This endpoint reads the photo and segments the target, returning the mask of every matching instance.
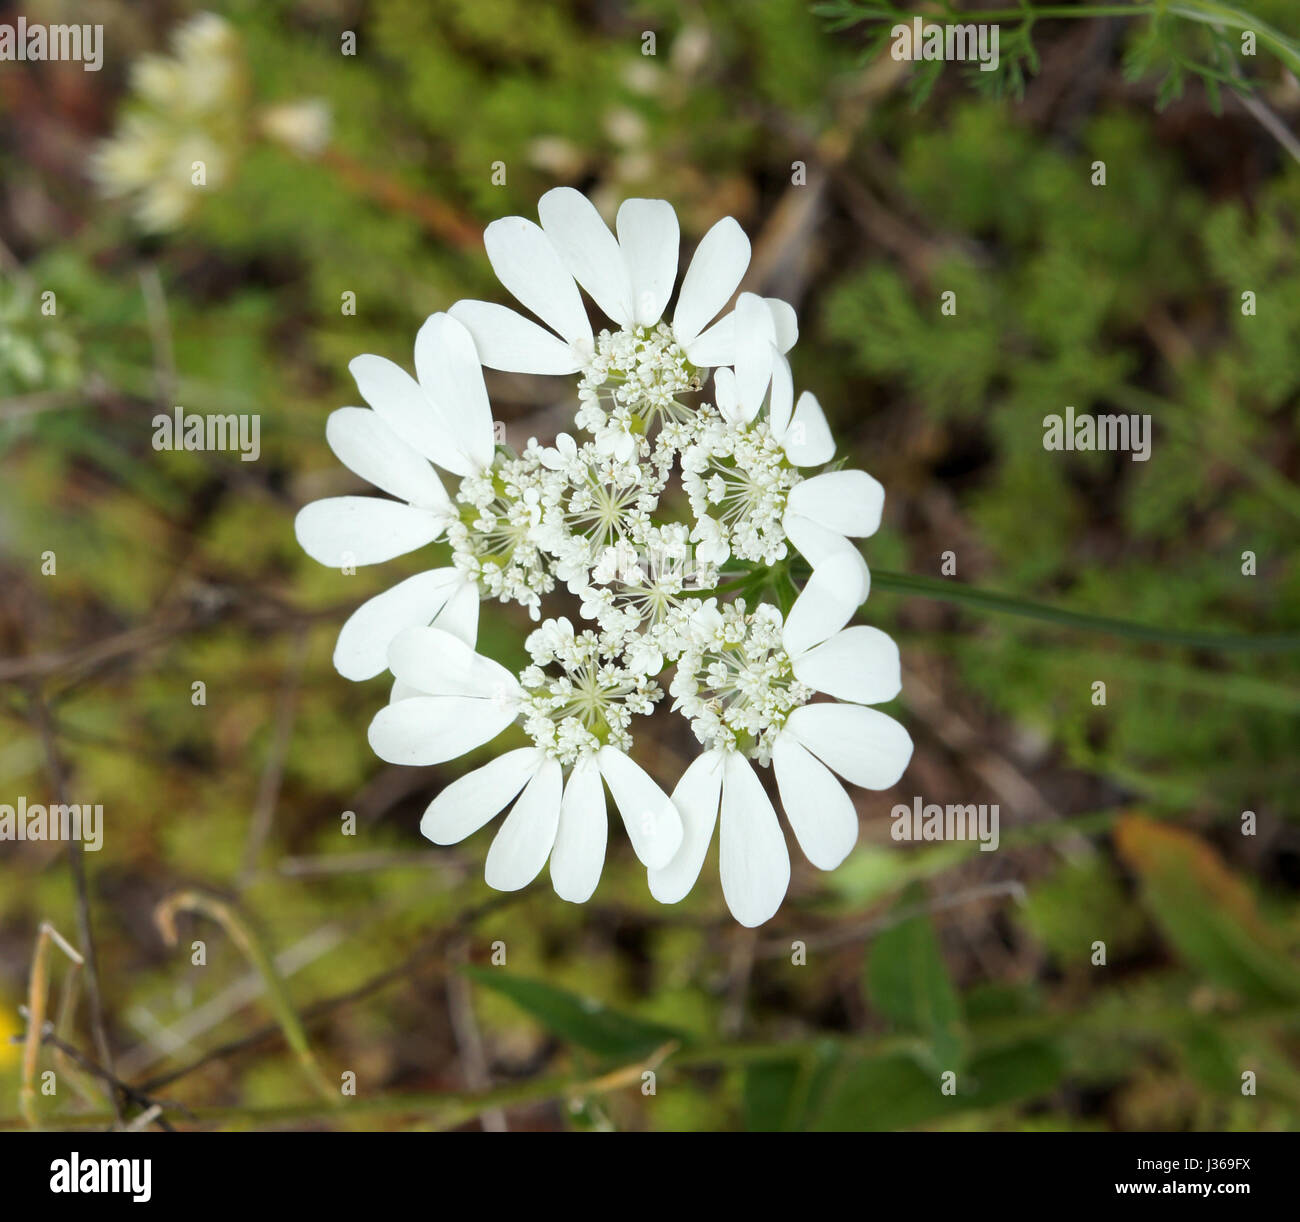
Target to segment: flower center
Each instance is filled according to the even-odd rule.
[[[593,434],[602,450],[629,457],[636,452],[647,458],[654,454],[658,464],[667,464],[682,442],[682,429],[668,426],[687,424],[698,410],[680,401],[679,396],[700,390],[703,380],[672,336],[670,328],[661,322],[652,328],[640,327],[601,332],[596,340],[594,356],[583,371],[578,390],[580,403],[576,424]],[[652,447],[650,435],[658,429],[658,437]]]
[[[519,676],[524,693],[521,709],[525,729],[537,747],[567,766],[609,744],[627,752],[633,743],[628,728],[634,714],[648,714],[664,693],[657,684],[621,663],[619,642],[588,630],[576,635],[566,619],[548,620],[528,637],[527,646],[534,662]],[[545,667],[558,668],[559,675],[547,674]]]
[[[707,518],[715,525],[695,534],[698,540],[708,535],[727,545],[737,558],[771,565],[784,558],[787,551],[782,521],[789,492],[803,478],[788,461],[780,444],[773,438],[766,422],[736,428],[719,419],[705,423],[682,455],[683,484],[694,513],[702,524]]]
[[[589,442],[566,453],[552,451],[542,478],[540,525],[532,537],[554,559],[556,576],[572,585],[586,583],[590,569],[609,548],[635,550],[650,529],[650,516],[656,508],[667,478],[645,463],[621,461],[612,455],[600,455],[597,444]]]
[[[528,606],[536,619],[541,594],[549,592],[555,583],[532,536],[541,517],[540,498],[536,465],[528,460],[514,459],[499,450],[490,469],[463,477],[456,498],[458,514],[446,530],[456,567],[473,578],[484,596]]]
[[[737,749],[765,763],[769,762],[773,737],[781,728],[792,710],[808,701],[814,692],[794,676],[791,662],[781,643],[782,619],[777,609],[763,603],[747,614],[743,598],[719,607],[709,604],[693,619],[689,642],[677,662],[677,673],[670,688],[677,707],[689,718],[697,739],[707,747]]]

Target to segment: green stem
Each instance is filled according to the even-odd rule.
[[[1029,618],[1110,635],[1203,649],[1251,652],[1300,652],[1300,635],[1271,635],[1249,636],[1167,628],[1054,607],[964,585],[957,582],[881,570],[872,568],[872,587],[978,608],[983,610]]]
[[[1154,17],[1167,14],[1200,24],[1255,32],[1258,40],[1271,50],[1292,72],[1300,73],[1300,47],[1280,31],[1238,7],[1209,0],[1185,0],[1179,3],[1150,3],[1025,7],[983,11],[975,10],[938,13],[864,14],[864,20],[910,21],[917,16],[932,24],[964,24],[974,20],[989,23],[1109,18]]]
[[[553,1075],[477,1093],[418,1093],[354,1098],[344,1102],[344,1114],[398,1116],[422,1114],[438,1128],[460,1125],[489,1110],[560,1098],[588,1097],[634,1086],[658,1058],[653,1056],[594,1078],[587,1074]],[[1165,1034],[1183,1026],[1189,1017],[1186,1007],[1168,1007],[1143,1012],[1108,995],[1082,1014],[1049,1012],[1003,1018],[971,1032],[977,1047],[984,1050],[1008,1047],[1032,1039],[1069,1037],[1072,1041],[1094,1038],[1108,1045]],[[894,1035],[864,1040],[860,1036],[819,1033],[806,1039],[759,1043],[732,1042],[659,1051],[664,1073],[706,1068],[734,1068],[797,1060],[819,1046],[837,1047],[847,1054],[868,1057],[894,1055],[919,1048],[916,1036]],[[270,1125],[338,1117],[340,1108],[312,1100],[262,1107],[225,1106],[191,1109],[196,1122]],[[1221,1015],[1218,1020],[1225,1028],[1261,1029],[1296,1020],[1295,1008],[1288,1003],[1285,1007],[1262,1006],[1252,1012]],[[59,1115],[59,1126],[66,1129],[105,1123],[106,1114]],[[0,1129],[19,1127],[20,1117],[0,1118]]]
[[[221,925],[263,980],[270,1007],[309,1082],[330,1105],[337,1107],[344,1102],[339,1092],[333,1089],[321,1070],[311,1050],[309,1041],[272,956],[248,923],[228,904],[215,897],[195,891],[185,891],[168,896],[157,908],[154,918],[168,945],[175,945],[177,940],[175,917],[180,910],[203,915]]]
[[[1189,0],[1189,2],[1170,5],[1166,11],[1194,22],[1254,32],[1260,42],[1271,49],[1278,58],[1293,72],[1300,73],[1300,47],[1281,32],[1253,15],[1235,6],[1204,0]]]

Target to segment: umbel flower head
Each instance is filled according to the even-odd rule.
[[[174,230],[194,211],[206,190],[216,189],[228,182],[247,144],[259,133],[298,154],[309,156],[321,151],[329,137],[330,115],[324,104],[316,100],[291,101],[258,111],[253,108],[249,68],[241,38],[232,25],[213,13],[201,12],[179,25],[171,34],[171,55],[147,54],[131,65],[131,96],[115,133],[96,150],[90,171],[105,197],[130,199],[137,224],[148,231]]]
[[[302,547],[324,565],[376,564],[441,543],[452,561],[425,569],[363,603],[341,628],[334,664],[353,680],[393,673],[391,698],[370,723],[369,742],[380,757],[395,764],[441,765],[509,734],[525,741],[446,786],[427,806],[420,829],[438,845],[463,841],[508,808],[487,853],[486,881],[504,891],[528,885],[546,865],[560,897],[582,903],[597,887],[608,847],[608,791],[656,899],[673,904],[693,889],[719,823],[722,892],[736,920],[755,926],[775,914],[787,890],[791,864],[779,817],[760,777],[769,768],[794,838],[817,869],[835,869],[857,842],[858,814],[842,782],[877,790],[895,785],[911,757],[911,741],[900,723],[874,708],[900,692],[899,651],[882,631],[848,623],[869,592],[869,573],[854,540],[877,530],[884,491],[867,473],[834,465],[835,443],[816,397],[796,394],[787,353],[798,336],[793,309],[746,292],[727,310],[748,264],[750,245],[734,219],[722,219],[699,241],[676,293],[680,244],[676,215],[664,200],[625,200],[612,233],[585,196],[563,187],[541,198],[538,225],[519,217],[492,223],[484,239],[499,279],[540,322],[493,302],[461,301],[426,321],[415,338],[414,376],[380,356],[359,356],[350,365],[366,407],[341,407],[327,421],[327,442],[347,468],[388,496],[337,496],[304,506],[295,524]],[[483,367],[573,377],[573,429],[514,450],[495,444]],[[480,602],[519,603],[536,623],[524,642],[531,662],[516,674],[476,650]],[[702,749],[669,793],[633,759],[650,723],[678,715]],[[613,323],[593,329],[579,286]],[[792,605],[775,597],[804,583]]]

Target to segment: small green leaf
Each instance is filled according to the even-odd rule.
[[[909,917],[877,937],[869,953],[866,976],[868,992],[875,1007],[899,1028],[923,1036],[929,1044],[933,1064],[940,1068],[955,1068],[962,1062],[964,1038],[961,1004],[949,975],[929,916],[918,915]],[[904,910],[914,907],[921,892],[915,887],[904,895],[901,906]]]
[[[669,1042],[687,1043],[689,1036],[681,1031],[639,1019],[608,1008],[598,1001],[581,997],[536,980],[506,974],[498,969],[469,966],[463,970],[474,981],[507,997],[554,1035],[603,1057],[630,1059],[649,1052]]]
[[[1122,858],[1141,878],[1145,903],[1181,957],[1205,973],[1210,980],[1248,999],[1277,1003],[1300,999],[1300,970],[1285,950],[1275,932],[1261,921],[1250,893],[1210,847],[1190,832],[1129,815],[1116,826],[1115,840]]]
[[[943,1094],[941,1075],[926,1069],[906,1055],[864,1058],[850,1065],[833,1088],[813,1127],[822,1131],[880,1131],[915,1127],[966,1111],[986,1109],[1040,1097],[1053,1089],[1063,1073],[1064,1061],[1056,1046],[1045,1041],[1031,1041],[977,1055],[964,1070],[956,1071],[952,1094]]]
[[[815,1113],[841,1055],[839,1047],[827,1040],[800,1050],[800,1055],[789,1060],[755,1064],[746,1071],[743,1089],[743,1112],[746,1131],[754,1132],[776,1132],[799,1131],[805,1128],[810,1114]]]

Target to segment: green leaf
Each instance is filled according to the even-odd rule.
[[[1285,950],[1275,932],[1261,921],[1250,893],[1208,845],[1188,831],[1129,815],[1118,823],[1115,836],[1120,855],[1141,878],[1145,903],[1180,956],[1216,983],[1248,999],[1275,1003],[1300,1000],[1300,970]]]
[[[928,1043],[933,1065],[940,1069],[955,1069],[962,1063],[964,1035],[961,1004],[946,967],[930,917],[918,914],[905,920],[878,936],[869,953],[866,975],[868,993],[875,1007],[901,1029],[922,1035]],[[920,893],[919,888],[912,888],[902,897],[901,908],[912,909]]]
[[[803,1065],[797,1060],[762,1063],[752,1066],[746,1071],[743,1087],[743,1116],[746,1132],[781,1132],[790,1130],[789,1120],[790,1106],[803,1071]]]
[[[954,842],[925,848],[911,848],[904,854],[895,849],[865,844],[854,851],[827,881],[827,886],[848,905],[868,905],[894,894],[910,883],[923,880],[944,872],[971,855],[974,846],[967,842]]]
[[[1094,940],[1104,941],[1111,960],[1133,949],[1143,938],[1147,920],[1132,898],[1124,893],[1110,860],[1098,853],[1080,859],[1069,861],[1029,893],[1020,916],[1026,926],[1063,964],[1088,964]]]
[[[506,974],[499,969],[468,966],[463,970],[472,980],[507,997],[554,1035],[603,1057],[632,1059],[670,1042],[686,1043],[690,1037],[684,1032],[655,1023],[651,1023],[605,1007],[603,1003],[576,995],[536,980]]]
[[[864,1058],[850,1065],[833,1088],[813,1127],[821,1131],[879,1131],[914,1127],[972,1110],[991,1108],[1044,1095],[1055,1087],[1064,1069],[1063,1058],[1055,1045],[1045,1041],[1030,1041],[975,1056],[966,1069],[956,1072],[955,1093],[943,1094],[941,1075],[928,1071],[907,1055]]]
[[[831,1042],[821,1042],[803,1050],[801,1056],[789,1060],[759,1063],[746,1070],[743,1088],[743,1115],[746,1130],[753,1132],[802,1131],[822,1098],[841,1055],[840,1049]]]

